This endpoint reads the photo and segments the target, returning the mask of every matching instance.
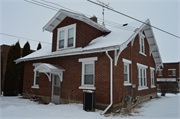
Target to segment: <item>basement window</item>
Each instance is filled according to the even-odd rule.
[[[60,50],[70,48],[74,48],[75,46],[75,42],[76,38],[75,33],[76,35],[76,24],[73,24],[71,25],[59,28],[57,32],[58,32],[57,39],[57,50]]]

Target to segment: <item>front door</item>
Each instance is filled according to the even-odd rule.
[[[53,75],[52,86],[52,102],[56,104],[59,104],[60,102],[60,80],[59,76],[55,75]]]

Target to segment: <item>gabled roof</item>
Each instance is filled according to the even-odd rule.
[[[108,29],[105,28],[88,18],[81,14],[74,13],[63,10],[60,10],[46,25],[43,29],[52,32],[55,27],[67,16],[80,20],[104,32],[110,32],[108,35],[99,37],[91,41],[88,45],[83,48],[80,47],[78,48],[64,50],[60,50],[55,52],[51,52],[51,46],[44,47],[44,48],[37,51],[29,55],[22,58],[17,59],[16,61],[17,63],[23,61],[33,60],[40,59],[56,57],[68,56],[81,54],[85,54],[99,52],[116,50],[120,50],[123,51],[132,40],[132,44],[133,44],[134,38],[142,31],[144,31],[146,37],[150,47],[150,54],[152,53],[156,66],[158,67],[162,65],[163,66],[162,60],[159,51],[154,34],[150,25],[150,23],[149,19],[143,20],[146,24],[141,23],[136,21],[137,22],[128,23],[128,25],[121,28],[107,27]],[[130,28],[131,26],[131,30],[126,30]]]
[[[43,31],[46,31],[44,30],[51,32],[56,28],[58,24],[59,24],[67,17],[73,18],[86,23],[95,28],[103,32],[111,32],[106,28],[93,21],[84,15],[83,14],[75,13],[61,9],[60,9],[48,23],[43,27]]]

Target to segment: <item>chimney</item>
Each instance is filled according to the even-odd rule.
[[[94,14],[94,16],[90,18],[91,20],[97,23],[97,18]]]

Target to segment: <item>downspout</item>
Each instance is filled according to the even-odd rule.
[[[131,84],[133,85],[132,72],[133,72],[132,69],[133,71],[132,66],[133,65],[132,58],[132,45],[131,48]],[[133,88],[131,86],[131,90],[132,102],[133,100]]]
[[[102,115],[106,113],[108,109],[112,106],[113,102],[113,60],[108,53],[108,51],[106,51],[106,54],[110,60],[110,103],[108,107],[101,113]]]

